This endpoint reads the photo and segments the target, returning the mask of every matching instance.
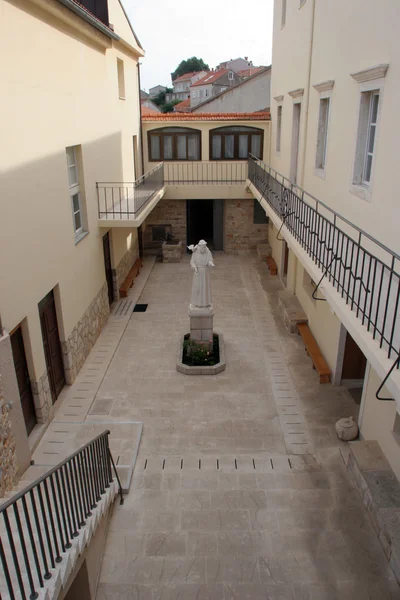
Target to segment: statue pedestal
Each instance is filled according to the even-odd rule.
[[[199,343],[212,345],[213,337],[213,320],[214,314],[213,307],[205,308],[192,307],[190,305],[188,313],[190,318],[190,338]]]

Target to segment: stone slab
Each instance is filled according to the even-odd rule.
[[[297,333],[297,323],[307,323],[308,319],[307,316],[302,308],[300,303],[296,296],[286,290],[278,291],[278,307],[286,327],[291,334]]]
[[[269,243],[267,242],[262,242],[257,244],[256,248],[258,257],[263,263],[267,257],[272,256],[272,249]]]

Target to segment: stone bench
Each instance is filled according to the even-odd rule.
[[[300,304],[300,303],[296,296],[286,290],[278,291],[278,307],[286,327],[290,333],[297,333],[297,325],[300,323],[308,323],[308,319]]]
[[[350,451],[347,461],[347,469],[360,496],[383,548],[397,581],[400,583],[400,483],[391,468],[377,441],[356,441],[349,443]]]

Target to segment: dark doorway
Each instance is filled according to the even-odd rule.
[[[284,256],[283,275],[285,277],[287,277],[288,270],[289,256],[289,248],[286,242],[282,242],[284,243]]]
[[[23,414],[28,435],[30,434],[37,422],[32,391],[27,364],[25,351],[21,327],[19,327],[10,335],[14,364]]]
[[[138,239],[139,257],[142,258],[143,256],[143,232],[141,224],[138,228]]]
[[[200,239],[204,239],[207,243],[210,249],[219,250],[223,250],[223,200],[187,200],[187,245],[193,244],[197,244]]]
[[[342,371],[342,380],[363,380],[365,375],[366,365],[367,361],[366,358],[350,334],[347,331],[346,336],[345,347]]]
[[[56,311],[53,290],[39,303],[39,310],[46,363],[50,387],[53,403],[55,402],[65,384],[65,376],[58,327]]]
[[[108,231],[103,237],[103,246],[104,262],[106,279],[107,283],[108,293],[109,305],[111,305],[114,299],[113,281],[111,259],[110,244],[109,235]]]

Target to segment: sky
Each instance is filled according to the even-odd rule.
[[[171,3],[164,0],[122,0],[133,27],[147,55],[141,61],[141,86],[146,91],[157,84],[171,86],[170,75],[182,60],[194,56],[201,58],[212,68],[221,62],[234,58],[248,56],[255,66],[271,64],[273,0],[202,0],[201,2]]]

